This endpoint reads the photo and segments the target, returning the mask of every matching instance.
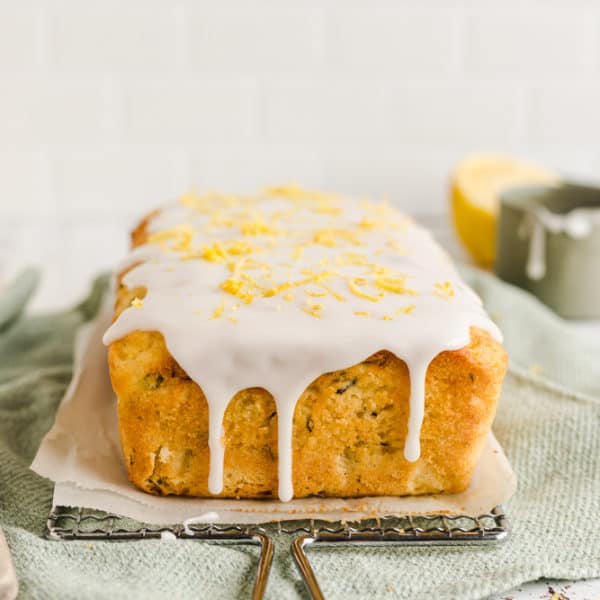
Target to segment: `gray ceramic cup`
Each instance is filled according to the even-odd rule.
[[[600,318],[600,188],[568,183],[555,186],[537,186],[513,188],[501,194],[501,204],[497,240],[496,272],[499,277],[530,291],[560,315],[567,318]]]

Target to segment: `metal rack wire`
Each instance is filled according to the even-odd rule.
[[[185,540],[202,540],[213,543],[248,544],[261,546],[260,556],[256,572],[252,595],[252,600],[259,600],[263,598],[273,557],[274,547],[272,540],[264,533],[257,528],[246,527],[238,525],[185,525],[181,524],[159,527],[140,523],[114,514],[77,507],[77,508],[55,506],[51,510],[46,525],[48,538],[54,540],[72,541],[77,540],[123,540],[168,539],[173,537]]]
[[[357,526],[347,523],[337,527],[325,527],[308,532],[295,538],[290,549],[312,600],[324,600],[323,594],[305,551],[306,547],[391,544],[389,545],[458,545],[495,544],[506,540],[509,534],[508,521],[502,507],[498,506],[489,513],[475,517],[435,515],[421,516],[389,517],[362,522]]]
[[[322,600],[324,597],[305,551],[307,547],[377,545],[381,544],[402,545],[495,544],[506,540],[509,534],[508,520],[501,506],[478,517],[437,515],[375,518],[352,522],[330,522],[313,519],[305,521],[283,521],[252,526],[203,524],[195,525],[180,524],[160,527],[144,524],[113,514],[83,508],[53,507],[47,521],[47,537],[54,540],[130,540],[175,538],[187,540],[202,540],[212,543],[231,543],[259,545],[261,549],[252,596],[253,600],[260,600],[264,595],[274,551],[274,545],[270,535],[285,534],[291,536],[291,552],[309,593],[314,600]]]

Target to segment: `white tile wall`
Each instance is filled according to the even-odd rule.
[[[84,2],[70,5],[67,9],[49,10],[49,32],[48,41],[56,70],[66,72],[75,77],[90,73],[100,74],[105,73],[166,75],[175,67],[177,55],[177,37],[176,14],[167,1],[163,5],[146,7],[142,5],[130,6],[125,1],[117,7],[110,3]]]
[[[10,10],[2,9],[0,44],[0,70],[11,73],[35,69],[38,65],[38,56],[37,49],[40,36],[39,30],[42,12],[34,8],[20,6],[15,4]]]
[[[45,270],[41,289],[32,305],[40,310],[68,306],[85,293],[93,273],[111,268],[127,249],[128,231],[139,215],[189,187],[246,191],[277,182],[297,181],[307,186],[393,199],[408,212],[439,213],[445,210],[448,172],[463,154],[476,151],[501,151],[536,159],[587,180],[600,180],[600,2],[594,0],[294,0],[102,0],[0,0],[0,289],[21,266],[35,263]],[[537,585],[527,592],[511,592],[515,598],[539,598],[548,587]],[[428,219],[449,245],[446,219]],[[590,598],[600,583],[577,584]]]
[[[598,21],[592,11],[580,9],[577,5],[565,1],[556,6],[550,6],[538,11],[524,10],[528,2],[523,2],[519,10],[512,12],[492,10],[467,16],[464,52],[466,71],[474,76],[488,76],[492,74],[500,80],[524,80],[529,82],[541,79],[570,79],[574,76],[585,76],[592,73],[594,61],[598,60],[594,53],[594,45],[597,41],[597,31]]]
[[[107,0],[97,3],[68,0],[0,0],[0,275],[14,265],[69,253],[69,265],[86,273],[113,263],[124,250],[126,237],[117,235],[139,214],[190,186],[245,190],[278,181],[294,180],[312,186],[375,196],[387,195],[409,212],[440,212],[446,207],[447,176],[453,164],[468,151],[500,151],[530,157],[591,180],[600,178],[600,3],[595,0],[388,0],[307,0],[203,1],[193,0]]]
[[[365,5],[354,6],[338,11],[329,11],[327,21],[327,36],[326,69],[331,72],[340,72],[360,79],[369,74],[377,74],[384,82],[429,77],[445,77],[457,74],[460,69],[460,59],[462,44],[460,40],[463,29],[464,16],[449,10],[451,3],[436,2],[434,7],[423,5],[408,6],[404,2],[373,4],[370,11]]]
[[[134,80],[129,79],[122,84],[125,110],[125,121],[121,133],[126,139],[143,143],[172,143],[185,145],[204,144],[208,145],[221,142],[236,143],[259,138],[259,93],[258,82],[253,78],[242,76],[228,78],[207,76],[193,76],[189,73],[183,76]]]
[[[544,146],[555,145],[576,148],[578,144],[588,145],[593,142],[600,148],[600,72],[597,83],[579,82],[566,86],[558,82],[533,87],[531,94],[531,103],[529,113],[530,137],[534,143]]]
[[[265,10],[261,10],[253,3],[239,3],[235,6],[223,7],[217,3],[211,10],[207,10],[205,3],[191,6],[190,10],[185,11],[184,23],[188,45],[187,65],[195,75],[210,73],[217,76],[242,77],[250,75],[268,78],[283,74],[304,74],[322,69],[327,46],[327,33],[324,10],[307,4],[285,0],[280,3],[274,3]]]

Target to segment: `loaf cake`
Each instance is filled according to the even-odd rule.
[[[388,204],[312,192],[292,185],[265,190],[255,195],[189,194],[147,216],[132,233],[132,250],[119,269],[114,321],[105,335],[112,384],[115,391],[124,459],[131,481],[146,493],[235,498],[278,498],[283,501],[308,496],[410,495],[460,492],[467,487],[494,416],[507,361],[498,330],[486,314],[478,297],[461,281],[449,259],[428,233]]]

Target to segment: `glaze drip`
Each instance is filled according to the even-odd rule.
[[[223,489],[223,417],[230,399],[241,389],[261,386],[273,395],[278,412],[279,498],[286,501],[293,497],[292,433],[295,404],[308,385],[322,374],[354,365],[381,350],[388,350],[407,362],[411,384],[409,421],[405,450],[405,460],[416,461],[420,455],[420,431],[424,415],[426,371],[429,364],[440,352],[459,349],[470,342],[470,326],[479,327],[500,340],[500,333],[486,314],[478,297],[462,282],[445,253],[436,244],[430,234],[387,204],[345,199],[290,186],[270,189],[252,198],[219,194],[187,195],[161,210],[149,223],[146,243],[134,249],[120,267],[130,269],[122,280],[128,288],[145,287],[147,294],[122,312],[103,337],[107,345],[136,330],[160,331],[169,351],[190,378],[201,386],[209,406],[210,492],[217,495]]]
[[[600,223],[600,209],[578,208],[564,214],[553,213],[543,206],[536,206],[527,210],[520,224],[518,233],[522,240],[529,238],[528,254],[525,269],[527,275],[531,280],[538,281],[544,278],[547,270],[546,259],[546,231],[555,234],[564,234],[575,240],[582,239],[590,235],[595,225]]]

